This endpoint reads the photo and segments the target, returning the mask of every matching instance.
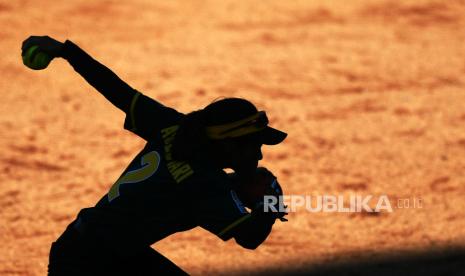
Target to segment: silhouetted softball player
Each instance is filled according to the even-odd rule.
[[[124,127],[147,141],[145,146],[110,189],[94,207],[82,209],[74,220],[51,247],[49,265],[49,275],[117,275],[186,274],[183,270],[150,247],[154,243],[174,233],[191,229],[199,226],[213,233],[225,241],[233,237],[239,245],[252,250],[262,243],[269,234],[276,219],[284,217],[284,213],[263,212],[259,201],[248,205],[254,210],[249,214],[234,189],[238,182],[250,181],[256,173],[258,162],[262,157],[261,148],[263,144],[274,145],[284,141],[286,134],[269,126],[265,112],[257,110],[253,104],[246,100],[237,98],[227,98],[214,102],[203,109],[185,115],[150,98],[132,88],[106,67],[95,60],[68,39],[64,44],[46,36],[32,36],[25,40],[22,48],[25,61],[29,67],[44,68],[34,57],[38,53],[44,54],[40,59],[63,57],[91,85],[117,107],[126,113]],[[225,173],[223,168],[232,168],[235,172],[234,177]],[[38,46],[36,52],[28,51],[32,46]]]

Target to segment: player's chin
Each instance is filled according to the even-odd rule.
[[[250,161],[248,162],[243,162],[235,168],[234,167],[234,171],[239,175],[246,176],[251,176],[255,174],[258,166],[258,161]]]

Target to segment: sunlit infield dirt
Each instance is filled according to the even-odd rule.
[[[282,145],[264,148],[263,165],[275,172],[287,194],[308,195],[386,195],[392,200],[394,211],[390,213],[310,213],[302,209],[288,216],[289,222],[277,222],[270,237],[255,251],[243,249],[232,241],[224,242],[201,228],[173,235],[153,247],[191,274],[220,273],[266,267],[271,264],[281,269],[357,259],[362,252],[365,256],[465,245],[465,1],[247,1],[12,1],[0,0],[0,40],[2,51],[0,58],[0,275],[42,275],[46,273],[50,245],[73,219],[80,209],[95,204],[144,145],[144,141],[123,129],[124,115],[90,87],[64,60],[56,60],[44,71],[32,71],[21,64],[20,49],[22,41],[30,35],[49,35],[59,40],[72,40],[138,90],[183,112],[198,109],[223,96],[245,97],[267,111],[271,124],[288,132],[290,136]],[[394,203],[406,199],[422,198],[422,208],[395,208]]]

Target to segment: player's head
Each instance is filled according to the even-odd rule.
[[[257,141],[267,145],[275,145],[280,143],[286,138],[287,134],[283,132],[268,126],[268,119],[264,111],[258,111],[256,107],[249,101],[241,98],[224,98],[210,104],[201,111],[205,117],[206,133],[211,140],[223,140],[230,139],[230,140],[246,142],[251,141]]]
[[[271,145],[279,144],[286,138],[287,134],[283,132],[268,126],[268,120],[265,111],[258,111],[256,107],[250,102],[244,99],[238,98],[225,98],[216,101],[210,104],[203,109],[188,114],[181,124],[175,143],[175,152],[178,153],[174,155],[182,159],[195,159],[200,154],[207,155],[215,161],[222,167],[230,167],[236,171],[240,170],[255,169],[259,160],[262,158],[261,149],[262,144]]]

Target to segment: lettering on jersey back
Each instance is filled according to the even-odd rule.
[[[120,196],[120,186],[124,184],[135,183],[143,181],[147,179],[153,175],[157,170],[160,163],[160,157],[157,151],[152,151],[147,153],[141,157],[141,167],[137,169],[127,172],[119,178],[117,182],[113,185],[108,193],[108,199],[110,202],[116,198]]]
[[[191,176],[194,172],[190,165],[185,162],[173,160],[172,153],[172,143],[174,139],[176,133],[179,127],[177,124],[173,126],[169,127],[161,130],[162,136],[164,142],[165,158],[167,165],[168,170],[173,177],[176,182],[179,183],[186,179],[187,177]]]

